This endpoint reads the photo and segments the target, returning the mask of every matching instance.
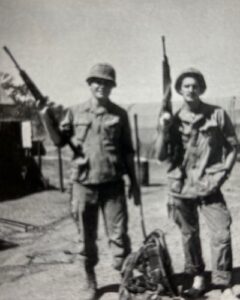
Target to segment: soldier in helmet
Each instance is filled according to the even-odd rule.
[[[97,238],[98,216],[98,210],[101,209],[103,216],[111,250],[113,255],[113,267],[120,271],[124,260],[131,250],[130,240],[128,235],[127,226],[128,216],[124,188],[123,176],[126,172],[130,180],[130,187],[129,194],[133,196],[135,205],[138,205],[140,200],[140,192],[135,173],[133,157],[134,153],[129,122],[127,112],[122,108],[112,102],[109,98],[111,91],[116,85],[116,76],[114,68],[110,64],[101,63],[93,66],[86,80],[89,86],[91,94],[91,98],[85,102],[77,105],[69,109],[64,119],[61,123],[61,131],[63,140],[67,140],[71,137],[74,144],[78,146],[80,155],[73,160],[72,175],[72,212],[78,226],[82,245],[81,254],[84,259],[84,265],[86,273],[87,283],[88,299],[95,299],[97,286],[94,268],[98,261],[98,252],[96,242]]]
[[[176,147],[178,156],[168,173],[169,183],[169,205],[172,217],[181,230],[185,259],[185,272],[193,276],[193,283],[191,288],[182,292],[184,296],[190,298],[196,298],[205,292],[204,271],[205,266],[203,260],[199,232],[199,221],[198,212],[200,211],[205,217],[211,236],[212,262],[212,283],[222,289],[222,299],[237,299],[234,295],[231,288],[232,266],[232,253],[230,227],[231,223],[231,217],[220,188],[230,175],[236,159],[238,141],[232,124],[229,117],[223,109],[203,102],[200,97],[206,89],[206,85],[204,77],[198,70],[191,68],[182,72],[178,77],[175,84],[176,91],[183,97],[184,103],[180,110],[170,119],[162,116],[159,121],[160,127],[156,148],[159,160],[166,160],[175,150],[170,148]],[[175,136],[178,136],[178,145],[175,145],[168,133],[170,129],[175,131]]]

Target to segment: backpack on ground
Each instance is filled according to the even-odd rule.
[[[170,257],[165,240],[164,233],[160,230],[156,230],[149,234],[146,238],[139,250],[130,254],[125,261],[122,270],[122,279],[119,291],[119,300],[160,300],[162,295],[173,297],[178,296],[177,288],[173,280],[173,271]]]

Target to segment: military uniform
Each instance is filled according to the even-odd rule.
[[[106,230],[113,255],[115,268],[120,268],[124,259],[130,253],[130,241],[127,231],[127,209],[124,189],[123,176],[126,170],[125,160],[128,155],[134,153],[131,137],[130,127],[126,111],[109,100],[105,106],[93,107],[91,99],[70,109],[61,124],[61,131],[66,135],[73,135],[73,141],[75,145],[80,145],[84,157],[78,157],[73,160],[72,173],[72,211],[77,221],[81,239],[83,244],[82,254],[86,259],[86,263],[94,266],[98,260],[96,241],[97,237],[98,211],[100,207],[102,211]]]
[[[182,292],[184,296],[190,298],[197,298],[205,292],[205,287],[203,274],[205,266],[202,256],[199,227],[199,220],[198,211],[201,211],[205,218],[211,235],[212,265],[212,283],[223,287],[222,297],[228,295],[228,299],[236,299],[231,289],[232,259],[231,234],[230,235],[231,217],[221,191],[221,186],[227,178],[235,162],[238,143],[234,129],[229,117],[222,108],[202,102],[199,97],[206,89],[206,84],[202,73],[192,67],[181,73],[177,78],[175,84],[175,89],[184,98],[184,106],[169,120],[169,114],[160,116],[160,130],[156,145],[157,156],[161,160],[169,159],[170,167],[168,172],[169,186],[169,207],[171,215],[181,230],[185,257],[185,272],[193,275],[193,286],[189,289]]]
[[[139,206],[140,200],[140,190],[135,171],[134,158],[134,151],[131,136],[131,132],[127,112],[109,99],[112,89],[116,84],[116,73],[114,68],[106,63],[98,63],[92,67],[86,79],[91,93],[91,98],[85,102],[77,105],[65,111],[65,115],[57,128],[51,107],[43,108],[41,114],[51,139],[57,146],[62,147],[68,144],[74,152],[71,171],[71,211],[78,228],[80,240],[82,246],[80,253],[83,257],[81,264],[85,272],[84,284],[87,294],[84,299],[93,300],[97,299],[97,280],[95,272],[95,266],[98,262],[97,235],[99,210],[101,209],[106,232],[113,255],[113,267],[120,272],[124,260],[131,250],[131,245],[128,233],[128,216],[123,177],[127,173],[129,180],[129,197],[133,196],[134,204]]]
[[[182,232],[182,236],[185,256],[185,272],[192,274],[201,274],[204,270],[199,233],[199,228],[198,207],[203,214],[206,220],[211,236],[212,260],[212,280],[214,284],[227,286],[231,283],[232,260],[231,237],[230,233],[231,217],[219,187],[219,185],[225,171],[224,158],[224,150],[235,147],[238,143],[231,121],[225,111],[219,107],[200,102],[198,111],[194,114],[183,107],[177,113],[174,118],[178,126],[178,132],[181,137],[184,155],[183,155],[180,167],[175,168],[169,172],[170,204],[172,208],[172,216]]]

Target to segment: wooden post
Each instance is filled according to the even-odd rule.
[[[141,191],[141,173],[140,150],[140,143],[138,131],[138,118],[137,114],[134,114],[134,118],[135,136],[136,146],[137,164],[137,170],[138,180],[140,191]],[[141,226],[144,239],[147,237],[145,222],[144,217],[143,206],[141,196],[142,196],[140,193],[140,210]]]
[[[42,165],[41,150],[41,141],[38,140],[37,143],[37,148],[38,160],[38,164],[40,172],[42,173]]]
[[[62,161],[61,148],[59,147],[57,147],[58,154],[58,158],[59,174],[59,183],[61,192],[64,192],[64,187],[63,172]]]

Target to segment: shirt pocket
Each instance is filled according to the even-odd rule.
[[[108,120],[105,120],[103,124],[104,134],[104,139],[111,142],[116,141],[119,139],[120,133],[120,119],[119,117],[115,117]]]
[[[82,119],[84,120],[79,120],[74,123],[74,129],[76,138],[82,142],[85,141],[88,131],[91,125],[91,121],[90,120],[86,120]]]
[[[219,130],[216,122],[213,121],[209,122],[211,121],[207,122],[206,123],[206,124],[199,129],[199,130],[203,136],[208,142],[208,143],[210,146],[214,146],[214,145],[218,144],[219,139],[219,135],[218,134]]]

